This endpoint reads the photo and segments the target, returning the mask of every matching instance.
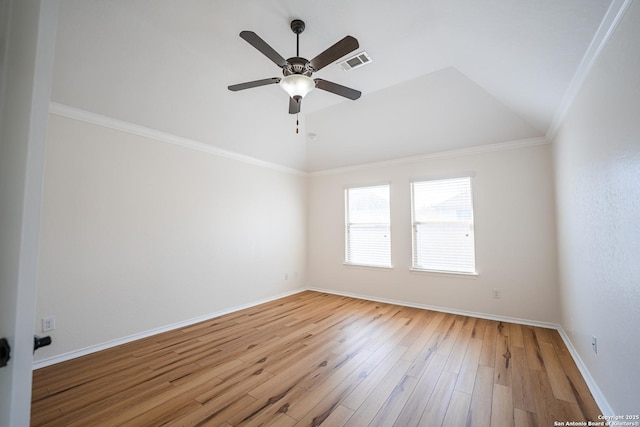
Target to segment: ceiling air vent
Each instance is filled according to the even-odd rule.
[[[354,69],[362,66],[372,62],[372,61],[367,52],[363,50],[363,52],[357,54],[339,63],[342,69],[346,71]]]

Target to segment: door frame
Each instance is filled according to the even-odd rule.
[[[58,0],[1,0],[0,9],[4,15],[0,37],[2,46],[0,64],[0,181],[0,310],[0,334],[8,339],[11,348],[11,358],[7,366],[0,369],[0,425],[14,427],[30,425],[33,354],[33,337],[35,326],[38,258],[48,112],[51,95],[54,51],[58,5]]]

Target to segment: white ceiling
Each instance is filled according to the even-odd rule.
[[[441,151],[543,136],[547,133],[576,72],[612,1],[608,0],[348,0],[61,0],[56,48],[53,101],[303,171],[313,171],[432,153]],[[253,30],[285,58],[295,55],[295,37],[288,26],[292,18],[304,19],[307,28],[300,38],[300,55],[310,59],[346,35],[354,35],[373,60],[372,64],[346,72],[333,63],[313,75],[363,91],[363,96],[356,102],[316,89],[303,100],[299,134],[295,134],[295,116],[288,115],[288,97],[276,84],[233,93],[227,90],[227,85],[281,75],[278,67],[238,36],[241,30]]]

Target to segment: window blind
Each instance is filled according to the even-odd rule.
[[[413,268],[448,272],[475,273],[475,255],[474,232],[471,181],[470,177],[416,182],[412,183],[413,243]]]
[[[388,185],[351,188],[345,190],[345,262],[351,264],[391,267],[390,246],[390,198]]]

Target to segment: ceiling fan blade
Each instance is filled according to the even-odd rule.
[[[351,36],[347,36],[342,39],[318,55],[309,62],[315,71],[319,70],[330,64],[336,60],[357,49],[359,46],[358,40]]]
[[[319,79],[315,79],[317,88],[336,94],[352,100],[356,100],[361,96],[361,92],[357,90],[344,86],[325,80]]]
[[[232,91],[237,91],[251,88],[256,87],[272,84],[279,83],[281,79],[274,77],[275,78],[270,78],[253,81],[232,85],[228,86],[228,89]]]
[[[289,114],[296,114],[300,112],[302,98],[295,99],[291,97],[290,96],[289,103]]]
[[[242,38],[266,56],[277,65],[282,68],[287,64],[286,60],[269,45],[265,41],[252,31],[242,31],[239,36]]]

